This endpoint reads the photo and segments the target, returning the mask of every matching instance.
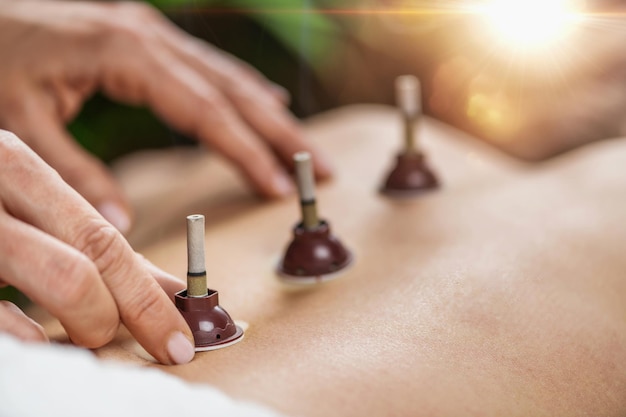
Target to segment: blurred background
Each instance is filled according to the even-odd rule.
[[[466,131],[516,156],[530,160],[542,160],[589,142],[626,135],[626,47],[625,0],[358,0],[149,0],[183,29],[250,64],[271,80],[287,88],[292,96],[291,109],[300,119],[352,103],[394,104],[393,80],[400,74],[416,74],[422,82],[423,102],[426,113]],[[145,109],[115,104],[96,94],[69,127],[77,140],[93,153],[108,162],[135,150],[194,143],[161,123]]]
[[[393,80],[399,74],[408,73],[422,74],[433,59],[428,55],[440,52],[431,41],[442,20],[450,20],[450,16],[420,13],[414,10],[415,2],[380,0],[373,1],[281,0],[151,0],[153,4],[186,31],[249,63],[271,80],[288,89],[292,96],[291,109],[297,116],[302,118],[343,105],[354,103],[393,103]],[[107,161],[135,149],[182,143],[186,141],[163,126],[145,110],[114,104],[100,96],[95,96],[72,125],[71,130],[82,144]]]
[[[422,80],[425,108],[428,113],[484,139],[506,151],[526,159],[542,159],[590,141],[624,134],[623,114],[626,107],[626,54],[622,45],[625,38],[624,1],[607,0],[367,0],[149,0],[184,30],[251,64],[271,80],[287,88],[292,96],[291,111],[302,118],[340,106],[355,103],[393,103],[393,80],[398,74],[416,74]],[[167,146],[189,142],[161,124],[145,110],[113,104],[101,96],[95,96],[72,125],[71,130],[80,142],[106,162],[138,148]]]

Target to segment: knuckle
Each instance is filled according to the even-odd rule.
[[[141,2],[131,1],[126,2],[122,2],[118,3],[118,9],[123,15],[131,17],[136,19],[147,20],[153,20],[159,16],[158,12],[151,6],[145,3]]]
[[[116,39],[120,42],[130,43],[134,46],[145,46],[152,41],[155,36],[155,25],[161,18],[159,12],[154,8],[146,3],[138,2],[120,2],[115,7],[114,19],[108,19],[108,32]]]
[[[163,298],[158,289],[154,288],[153,290],[143,292],[141,297],[138,297],[131,303],[122,309],[122,316],[125,323],[140,323],[144,322],[144,317],[152,315],[156,312],[163,311],[162,306]]]
[[[196,97],[195,109],[206,109],[206,111],[195,111],[195,117],[190,118],[190,124],[189,129],[191,134],[201,137],[205,135],[208,137],[214,137],[215,131],[224,132],[232,131],[238,124],[236,113],[233,108],[231,103],[219,92],[209,92]]]
[[[149,32],[131,16],[125,13],[123,8],[112,16],[99,22],[98,31],[97,35],[102,42],[105,48],[114,54],[119,54],[120,51],[128,51],[137,50],[137,48],[143,46],[146,42],[146,36]]]
[[[88,257],[95,265],[101,275],[104,276],[114,274],[119,271],[128,259],[128,248],[127,243],[116,228],[102,219],[95,218],[85,222],[83,228],[78,232],[76,241],[74,246]]]
[[[141,47],[145,44],[147,40],[145,31],[137,27],[136,27],[134,23],[122,20],[117,22],[113,25],[113,40],[119,44],[126,45],[133,45],[133,47]]]

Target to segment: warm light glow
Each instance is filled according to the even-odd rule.
[[[496,36],[501,36],[504,43],[515,44],[522,47],[540,47],[548,45],[564,36],[578,19],[582,9],[581,0],[489,0],[483,10],[492,25],[496,30]]]

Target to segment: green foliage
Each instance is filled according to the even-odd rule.
[[[222,38],[215,45],[221,48],[225,42],[230,51],[259,69],[269,78],[293,91],[300,88],[298,71],[303,71],[298,62],[311,69],[318,79],[323,78],[324,68],[332,57],[334,45],[341,36],[338,21],[318,12],[316,7],[331,7],[331,1],[297,0],[146,0],[172,17],[187,30],[185,23],[192,19],[202,22],[204,18],[212,22],[200,27],[206,33],[194,33],[198,37],[210,37],[215,22],[223,22],[220,26],[234,22],[232,32],[222,33]],[[167,146],[180,141],[179,137],[160,122],[146,109],[113,103],[99,94],[86,103],[79,116],[69,127],[70,131],[85,148],[106,162],[138,149]],[[240,26],[242,19],[230,19],[234,16],[244,17],[255,23],[271,38],[250,38],[252,30]],[[299,114],[298,103],[294,102],[293,111]],[[262,59],[256,54],[262,50]],[[230,35],[240,33],[239,37]]]
[[[132,151],[145,148],[166,146],[172,143],[172,133],[152,115],[150,111],[144,108],[127,106],[112,102],[100,95],[96,95],[85,104],[79,117],[69,126],[69,130],[80,143],[88,150],[107,162],[119,156]]]
[[[330,56],[329,52],[333,47],[333,43],[339,34],[340,29],[335,21],[317,11],[315,2],[310,0],[168,0],[147,0],[166,13],[186,11],[193,13],[231,12],[245,14],[256,21],[261,25],[295,55],[300,57],[312,68],[323,68]]]

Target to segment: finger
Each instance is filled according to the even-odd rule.
[[[151,262],[145,258],[139,254],[141,260],[146,266],[148,270],[161,287],[170,298],[174,302],[174,295],[179,292],[185,289],[186,285],[184,281],[171,274],[167,273],[156,266]]]
[[[161,362],[167,364],[183,364],[191,361],[194,355],[194,348],[193,337],[186,323],[176,308],[166,290],[173,292],[180,289],[180,285],[175,286],[176,283],[162,276],[158,276],[160,282],[158,283],[147,269],[144,263],[133,257],[136,264],[134,269],[141,269],[145,271],[142,279],[131,280],[124,274],[117,274],[106,280],[114,287],[120,290],[114,292],[119,305],[122,319],[126,326],[140,343]],[[165,284],[163,289],[159,283]]]
[[[76,78],[69,77],[65,79],[59,77],[48,81],[43,87],[50,97],[54,98],[56,114],[61,122],[68,123],[74,119],[82,107],[83,102],[93,93],[93,82],[89,83],[88,77]]]
[[[280,156],[284,164],[293,169],[293,154],[302,151],[306,151],[312,154],[315,174],[318,179],[325,179],[332,175],[331,164],[326,154],[305,140],[293,117],[283,111],[269,112],[264,112],[259,102],[253,97],[238,89],[237,91],[232,91],[229,96],[248,124],[256,129],[272,146]]]
[[[171,47],[172,51],[179,51],[193,57],[199,54],[202,59],[207,58],[214,63],[214,71],[216,76],[220,77],[222,81],[229,81],[234,78],[240,77],[250,80],[253,88],[260,90],[256,94],[272,100],[276,104],[286,105],[290,98],[288,92],[282,87],[270,82],[255,68],[233,56],[212,46],[201,40],[193,37],[181,29],[154,8],[143,4],[132,4],[127,4],[126,14],[134,14],[135,19],[141,21],[145,29],[153,31],[160,40]]]
[[[117,330],[119,319],[117,308],[111,295],[100,279],[98,271],[89,259],[76,250],[33,227],[0,212],[0,230],[3,237],[0,241],[0,251],[3,255],[0,265],[0,275],[9,283],[22,291],[32,300],[46,309],[62,323],[73,342],[79,345],[92,348],[101,346],[112,340]]]
[[[131,210],[128,201],[107,168],[97,159],[80,147],[74,139],[70,137],[56,114],[41,97],[41,93],[31,88],[25,91],[22,99],[25,104],[8,119],[9,128],[18,134],[49,164],[54,167],[64,180],[88,200],[100,213],[123,233],[128,232],[131,226]]]
[[[93,264],[116,303],[121,319],[140,344],[162,363],[186,363],[192,359],[194,352],[193,339],[190,330],[182,317],[119,232],[108,223],[79,195],[70,187],[59,179],[57,174],[43,162],[17,138],[4,135],[4,140],[0,140],[0,173],[11,178],[0,188],[0,198],[9,212],[23,220],[83,253]],[[72,302],[82,304],[81,291],[87,292],[90,297],[93,290],[90,286],[81,286],[79,291],[70,286]],[[54,264],[51,259],[50,264],[62,270],[66,263]],[[29,198],[24,197],[23,190],[29,190]],[[68,314],[59,310],[57,314]]]
[[[37,323],[29,317],[24,314],[16,305],[7,301],[0,301],[0,333],[9,333],[24,341],[31,342],[47,342],[48,338],[42,326]]]
[[[306,141],[296,121],[284,106],[284,100],[276,100],[279,87],[267,81],[259,74],[237,59],[214,49],[210,45],[186,35],[172,24],[155,24],[155,31],[160,34],[160,38],[176,56],[182,59],[221,90],[229,99],[251,127],[265,138],[279,154],[286,165],[291,167],[293,154],[300,151],[307,151],[313,155],[315,173],[318,178],[326,178],[332,174],[331,165],[326,155]],[[287,91],[283,89],[283,94]]]
[[[291,100],[291,96],[288,90],[285,88],[279,85],[274,83],[270,83],[270,87],[272,91],[272,93],[275,97],[282,105],[287,106],[290,104]]]
[[[147,44],[138,49],[143,54],[140,58],[137,53],[122,60],[117,53],[109,62],[115,61],[115,67],[103,75],[104,90],[114,98],[147,103],[153,110],[176,128],[187,134],[197,137],[205,143],[211,145],[234,163],[253,184],[265,195],[275,197],[287,195],[295,191],[291,180],[283,170],[273,154],[239,117],[228,101],[220,93],[195,71],[165,50],[158,48],[151,44]]]

